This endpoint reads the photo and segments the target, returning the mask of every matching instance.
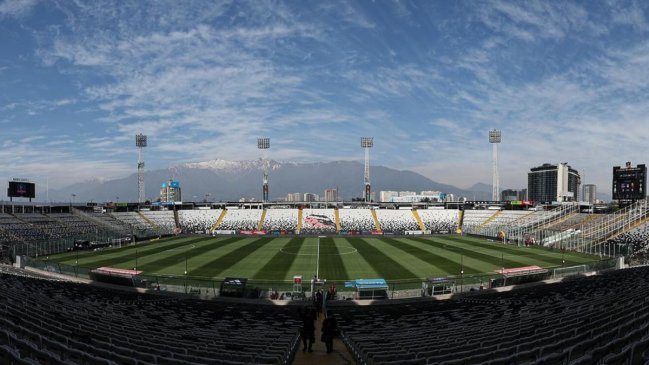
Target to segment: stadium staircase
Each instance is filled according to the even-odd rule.
[[[381,227],[375,210],[373,209],[371,209],[371,213],[374,221],[375,227],[375,228],[377,231],[381,231]]]
[[[583,225],[578,236],[579,240],[576,248],[582,250],[587,250],[589,245],[595,245],[603,243],[607,240],[625,231],[631,230],[649,219],[649,203],[646,198],[614,213],[603,216],[599,219],[592,221],[588,225]]]
[[[335,208],[335,217],[336,229],[336,233],[339,233],[341,229],[340,222],[339,209],[337,208]]]
[[[213,231],[217,229],[221,224],[227,213],[227,209],[223,209],[219,217],[216,222],[212,225],[211,230]]]
[[[303,210],[300,206],[300,208],[298,208],[298,217],[297,226],[296,230],[299,235],[300,230],[301,231],[303,219]]]
[[[176,229],[180,229],[181,228],[179,214],[177,209],[174,209],[173,212],[174,216],[174,220]]]
[[[132,232],[128,227],[124,225],[111,216],[109,215],[105,215],[109,218],[116,223],[112,223],[106,220],[99,219],[90,214],[84,212],[80,210],[75,208],[71,208],[70,211],[71,213],[91,222],[100,227],[104,227],[108,231],[116,233],[118,235],[128,235]]]
[[[558,226],[567,221],[575,217],[575,216],[580,214],[578,210],[576,210],[557,219],[552,222],[549,223],[542,227],[539,228],[542,229],[552,229],[552,227]]]
[[[418,224],[419,227],[421,231],[425,231],[426,229],[426,228],[418,213],[417,209],[412,209],[412,212],[413,216]]]
[[[265,217],[267,212],[267,208],[264,208],[262,212],[260,220],[257,227],[257,230],[260,231],[263,229],[263,225],[265,220]]]
[[[458,218],[458,222],[457,227],[458,227],[456,231],[457,234],[462,234],[463,230],[463,224],[464,214],[464,210],[459,210]]]
[[[324,315],[320,315],[316,321],[315,330],[315,341],[312,347],[313,352],[302,352],[302,342],[300,342],[294,359],[291,365],[311,365],[315,364],[322,365],[347,365],[347,364],[351,365],[356,363],[353,358],[347,347],[340,337],[334,337],[333,352],[329,354],[326,353],[326,345],[320,340],[321,334],[322,323],[324,319]]]
[[[137,211],[138,214],[140,218],[141,218],[154,229],[154,231],[158,232],[163,231],[159,226],[150,219],[144,215],[144,214],[139,211]]]
[[[496,210],[494,214],[492,215],[479,226],[479,229],[483,228],[487,226],[497,217],[501,214],[501,212],[500,210]]]

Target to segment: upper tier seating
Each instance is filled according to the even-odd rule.
[[[410,209],[376,209],[376,214],[382,231],[386,232],[401,233],[408,231],[412,231],[419,230],[420,228]]]
[[[162,211],[141,211],[142,215],[151,221],[166,234],[173,233],[176,227],[176,223],[174,217],[174,212],[170,210],[164,210]]]
[[[298,209],[288,209],[279,208],[275,209],[267,209],[262,229],[267,230],[274,230],[293,231],[297,228],[298,214]]]
[[[235,209],[229,208],[223,220],[217,229],[224,230],[256,230],[260,221],[263,210],[259,209]]]
[[[302,214],[302,222],[301,233],[336,233],[335,210],[333,209],[316,209],[304,208]]]
[[[369,232],[376,229],[371,209],[366,209],[361,208],[357,209],[340,209],[339,212],[340,226],[341,230],[361,232]]]
[[[450,209],[420,209],[416,211],[419,215],[427,230],[429,230],[433,233],[437,233],[444,232],[448,233],[455,232],[457,228],[458,218],[458,210]]]
[[[216,223],[222,212],[222,209],[211,209],[209,210],[182,210],[178,211],[178,216],[181,230],[186,233],[209,233],[212,226]]]

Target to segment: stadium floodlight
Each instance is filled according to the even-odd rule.
[[[361,147],[364,148],[372,148],[373,146],[373,137],[362,137],[361,140]]]
[[[145,203],[145,195],[144,172],[144,168],[145,164],[143,158],[143,148],[148,146],[147,136],[140,133],[135,136],[136,147],[138,148],[138,203]]]
[[[262,151],[263,174],[262,189],[262,195],[263,193],[262,201],[267,203],[269,192],[268,180],[269,172],[269,165],[268,160],[266,155],[266,151],[270,148],[270,138],[258,138],[257,143],[258,148]]]
[[[270,147],[270,139],[268,138],[258,138],[258,149],[269,149]]]
[[[501,131],[496,129],[489,130],[489,143],[492,144],[492,169],[493,173],[492,180],[492,201],[500,201],[499,192],[500,188],[499,185],[498,162],[498,156],[497,147],[501,142],[502,138]]]
[[[370,178],[369,149],[373,147],[373,137],[361,137],[361,146],[364,150],[365,154],[364,179],[365,197],[365,202],[371,202],[371,187]]]

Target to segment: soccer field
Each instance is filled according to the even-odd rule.
[[[48,261],[74,266],[78,259],[78,266],[92,269],[103,266],[143,270],[143,275],[183,276],[186,269],[188,277],[199,279],[221,279],[225,277],[241,277],[262,281],[290,281],[295,274],[311,279],[318,271],[319,277],[332,281],[378,278],[395,281],[459,275],[462,269],[465,275],[491,273],[503,267],[508,268],[536,265],[546,268],[577,265],[598,261],[599,257],[582,254],[554,251],[538,247],[517,247],[477,238],[461,236],[443,236],[398,238],[350,237],[276,237],[224,237],[182,236],[154,241],[124,248],[95,251],[75,251],[48,257]]]

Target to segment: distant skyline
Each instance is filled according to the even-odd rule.
[[[364,159],[359,137],[373,136],[372,164],[416,171],[436,181],[466,188],[478,182],[491,184],[491,147],[488,142],[488,129],[500,128],[503,140],[499,148],[500,188],[526,188],[529,168],[546,163],[567,162],[582,174],[582,183],[597,184],[599,193],[610,194],[613,165],[648,163],[649,68],[648,3],[632,1],[378,1],[223,1],[76,1],[0,0],[0,181],[25,177],[54,188],[93,179],[108,180],[137,173],[136,133],[148,134],[150,146],[145,149],[146,170],[162,169],[179,164],[217,159],[244,160],[260,158],[256,138],[271,137],[270,159],[303,162]],[[147,191],[161,182],[147,182]]]

